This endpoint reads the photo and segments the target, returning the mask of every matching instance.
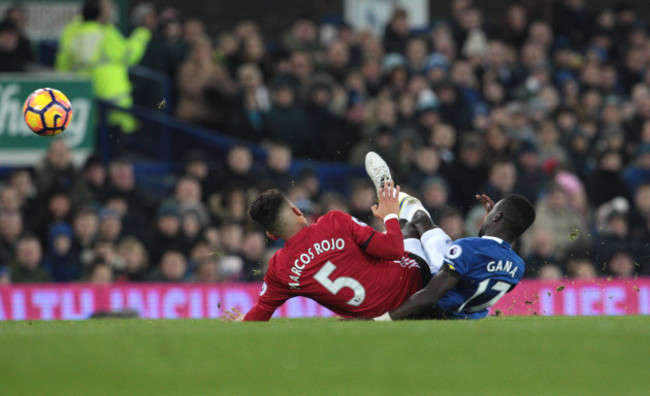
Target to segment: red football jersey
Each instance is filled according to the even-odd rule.
[[[403,301],[422,288],[422,272],[414,260],[404,257],[404,245],[398,219],[394,218],[386,221],[387,233],[380,233],[349,215],[339,211],[332,211],[323,216],[314,224],[304,228],[287,241],[284,247],[271,258],[257,304],[244,318],[249,321],[269,320],[275,310],[288,299],[297,296],[304,296],[312,299],[343,317],[373,317],[378,316],[400,305]]]

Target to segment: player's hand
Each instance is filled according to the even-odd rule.
[[[378,204],[372,206],[371,210],[374,216],[383,220],[388,214],[399,214],[399,198],[400,186],[395,187],[393,180],[388,180],[379,191],[378,196]]]
[[[227,322],[242,322],[245,316],[246,315],[236,308],[233,308],[231,312],[231,310],[224,310],[220,317],[222,321]]]
[[[488,214],[491,212],[495,205],[494,201],[491,198],[484,194],[479,194],[481,195],[475,195],[476,199],[480,201],[484,208],[485,212],[483,220],[481,224],[483,224],[487,218]]]

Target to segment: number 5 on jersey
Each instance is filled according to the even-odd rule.
[[[342,288],[350,288],[354,293],[354,297],[346,303],[353,306],[359,306],[364,301],[366,294],[365,288],[355,279],[348,277],[340,277],[333,280],[329,277],[337,267],[330,261],[327,261],[319,271],[314,275],[314,279],[318,282],[334,295],[336,295]]]

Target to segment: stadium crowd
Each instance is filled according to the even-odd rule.
[[[470,0],[453,0],[452,14],[435,19],[429,30],[411,29],[407,12],[396,8],[381,37],[335,20],[317,21],[308,15],[294,20],[281,38],[265,37],[257,23],[245,20],[211,40],[201,19],[183,17],[178,10],[167,8],[158,13],[147,3],[135,7],[132,22],[154,31],[140,64],[167,74],[175,86],[174,114],[181,119],[260,144],[269,152],[265,163],[255,163],[248,147],[234,146],[225,159],[213,159],[200,150],[190,150],[172,192],[162,199],[139,188],[131,160],[119,157],[106,164],[91,156],[80,170],[74,167],[64,141],[54,139],[40,167],[12,171],[0,191],[0,275],[3,282],[76,281],[184,281],[207,282],[260,280],[269,256],[277,249],[246,216],[247,205],[257,191],[278,188],[313,219],[331,209],[343,210],[373,224],[370,209],[376,194],[368,180],[357,180],[346,197],[321,189],[316,173],[307,170],[295,178],[288,170],[294,157],[362,165],[365,153],[372,149],[387,159],[401,187],[417,195],[452,239],[476,235],[483,213],[474,195],[483,192],[497,200],[511,193],[521,193],[537,205],[537,220],[516,248],[526,260],[527,276],[544,278],[609,276],[626,277],[650,272],[650,39],[647,26],[629,5],[621,3],[612,8],[590,9],[585,0],[557,0],[545,15],[513,2],[501,21],[486,21],[480,6]],[[0,25],[0,70],[17,70],[28,61],[18,44],[24,39],[18,23],[7,20]]]

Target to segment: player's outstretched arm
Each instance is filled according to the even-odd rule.
[[[483,206],[485,211],[484,217],[482,223],[481,221],[481,225],[484,223],[487,218],[488,215],[494,207],[495,205],[494,201],[488,196],[485,194],[481,194],[475,196],[477,200],[479,200]]]
[[[383,315],[375,320],[392,320],[413,319],[422,318],[422,315],[432,307],[450,290],[457,284],[460,278],[459,274],[455,271],[451,270],[446,264],[441,269],[430,281],[425,288],[416,293],[400,306]]]
[[[404,243],[398,216],[399,212],[399,195],[400,187],[394,185],[394,181],[390,180],[379,190],[378,199],[378,204],[371,207],[374,216],[385,221],[386,229],[386,233],[376,232],[373,231],[370,237],[365,236],[360,239],[355,238],[360,246],[364,249],[366,253],[374,257],[392,260],[400,259],[404,254]],[[366,235],[365,232],[360,234]]]
[[[378,195],[378,204],[372,206],[371,210],[374,216],[382,220],[384,220],[387,216],[392,215],[398,216],[399,212],[399,200],[400,186],[394,186],[394,180],[389,180],[384,187],[380,188]]]

